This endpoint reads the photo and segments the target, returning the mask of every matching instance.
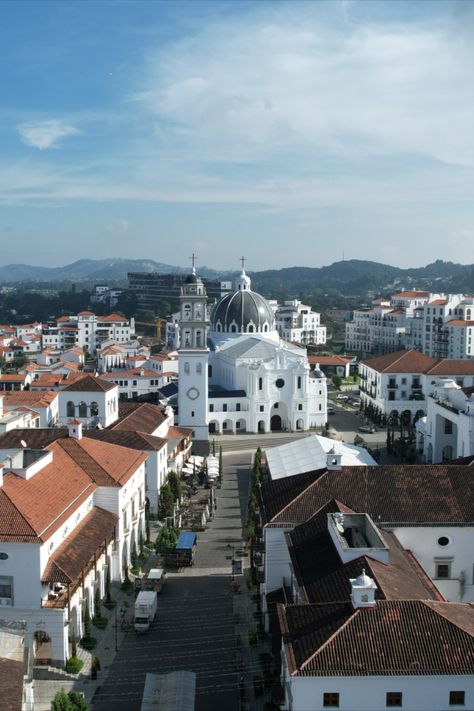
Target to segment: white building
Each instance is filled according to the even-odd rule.
[[[454,459],[474,456],[474,387],[463,388],[450,378],[440,378],[436,383],[432,393],[427,400],[427,412],[425,417],[417,421],[416,425],[417,443],[417,449],[423,460],[428,463],[437,463]]]
[[[352,321],[346,325],[346,349],[366,353],[382,354],[397,351],[403,348],[415,348],[426,354],[436,358],[461,359],[474,359],[474,297],[462,294],[438,294],[415,290],[401,292],[392,296],[390,300],[375,300],[371,309],[354,310]]]
[[[117,385],[120,399],[137,399],[151,393],[158,393],[159,389],[165,384],[165,378],[157,372],[144,367],[127,369],[118,369],[111,372],[105,373],[100,378]]]
[[[63,424],[72,418],[78,419],[87,427],[107,427],[118,419],[118,387],[115,383],[87,374],[65,386],[57,393],[59,402],[59,419]]]
[[[275,312],[275,327],[279,335],[284,341],[306,345],[320,345],[326,343],[326,327],[321,325],[320,318],[320,314],[312,311],[311,307],[303,304],[299,301],[295,299],[294,300],[284,301],[282,305],[278,305]]]
[[[4,393],[4,408],[12,412],[19,410],[28,409],[33,411],[39,415],[39,427],[53,427],[58,423],[59,415],[59,399],[58,392],[52,391],[40,391],[28,390],[30,391],[12,392]]]
[[[135,336],[135,324],[133,318],[129,320],[117,314],[112,314],[105,316],[98,316],[90,311],[84,311],[75,315],[58,317],[55,326],[44,326],[42,333],[42,349],[52,348],[62,350],[66,350],[74,346],[78,346],[84,349],[92,355],[95,355],[97,349],[101,348],[102,343],[110,341],[120,343],[130,342]]]
[[[138,544],[140,531],[144,531],[145,486],[144,453],[82,437],[81,422],[74,421],[69,424],[70,436],[55,442],[41,450],[2,451],[3,471],[0,477],[0,535],[1,613],[4,620],[24,620],[27,633],[36,649],[43,644],[42,656],[50,659],[52,663],[62,665],[71,654],[70,641],[82,638],[85,606],[94,614],[94,596],[96,589],[104,597],[107,568],[112,580],[122,580],[130,563],[130,553]]]
[[[306,350],[281,341],[274,327],[274,314],[272,308],[264,298],[251,290],[249,277],[242,271],[237,290],[221,298],[214,306],[209,321],[207,309],[207,298],[203,284],[194,269],[182,289],[180,330],[178,414],[180,425],[191,427],[195,432],[195,439],[203,442],[203,450],[208,446],[209,433],[266,432],[280,430],[305,430],[325,424],[327,416],[327,396],[325,375],[319,371],[310,371]]]
[[[438,360],[412,349],[360,361],[359,367],[361,400],[363,404],[371,404],[387,416],[395,414],[399,417],[403,416],[404,425],[408,425],[427,414],[427,399],[434,391],[438,378],[443,377],[450,377],[463,387],[474,386],[474,363],[469,360],[442,359]]]

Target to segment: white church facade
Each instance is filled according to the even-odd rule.
[[[209,316],[205,287],[194,269],[181,289],[178,415],[180,425],[194,428],[194,443],[207,443],[213,434],[264,433],[272,431],[302,431],[323,426],[327,419],[327,392],[325,375],[317,369],[310,371],[306,350],[282,341],[276,331],[274,313],[269,303],[259,294],[251,290],[249,277],[242,271],[237,289],[221,298],[213,307]]]

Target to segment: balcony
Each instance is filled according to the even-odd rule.
[[[387,389],[390,390],[394,390],[398,389],[399,385],[393,382],[389,382],[387,386]]]

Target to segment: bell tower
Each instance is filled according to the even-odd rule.
[[[180,339],[178,366],[179,374],[178,413],[179,425],[193,428],[193,450],[200,454],[208,454],[209,448],[208,415],[208,368],[209,350],[207,346],[207,340],[209,325],[206,290],[201,278],[196,274],[195,258],[193,254],[191,274],[186,277],[184,284],[181,288],[179,329]]]

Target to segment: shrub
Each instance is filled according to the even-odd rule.
[[[51,711],[72,711],[73,707],[72,708],[71,702],[65,692],[61,690],[57,692],[54,698],[51,703]]]
[[[80,646],[84,649],[88,651],[90,651],[95,648],[97,642],[96,638],[89,636],[87,637],[83,637],[80,642]]]
[[[72,704],[71,708],[75,711],[88,711],[88,706],[83,696],[80,692],[72,690],[68,694],[68,698]]]
[[[99,629],[105,629],[108,623],[108,619],[105,617],[99,616],[97,616],[93,618],[92,622],[95,627]]]
[[[68,673],[73,674],[77,674],[82,669],[84,662],[80,659],[75,656],[71,656],[66,663],[65,669]]]
[[[114,600],[107,601],[107,599],[104,603],[104,606],[108,609],[110,610],[115,608],[117,604],[118,603]]]

